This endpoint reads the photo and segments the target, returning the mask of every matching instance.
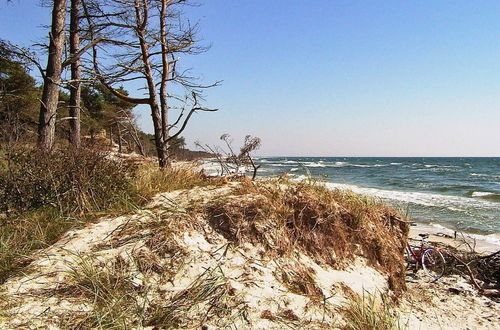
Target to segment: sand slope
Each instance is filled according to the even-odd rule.
[[[342,308],[353,294],[388,294],[387,277],[368,265],[360,255],[347,267],[340,270],[318,263],[299,251],[290,257],[269,257],[263,247],[258,244],[234,244],[214,230],[206,219],[198,218],[186,210],[194,205],[201,206],[232,194],[233,185],[220,188],[198,188],[158,195],[147,207],[132,214],[99,221],[82,229],[69,232],[56,244],[37,253],[36,259],[26,270],[25,275],[10,279],[0,287],[0,329],[45,327],[55,329],[87,325],[98,316],[107,319],[105,302],[100,304],[85,288],[95,289],[90,273],[107,270],[122,280],[113,282],[114,291],[124,282],[133,293],[115,301],[116,308],[127,308],[127,316],[118,316],[129,320],[135,328],[171,327],[192,328],[234,328],[279,329],[288,327],[297,328],[341,328],[346,325],[342,317]],[[461,279],[449,278],[432,285],[422,278],[409,278],[409,292],[403,296],[399,309],[401,326],[416,329],[491,329],[498,328],[499,306],[488,299],[480,297]],[[448,288],[462,286],[460,293],[451,293]],[[105,292],[101,296],[117,296]]]

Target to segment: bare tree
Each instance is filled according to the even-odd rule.
[[[212,147],[207,144],[203,145],[199,142],[194,143],[205,152],[210,153],[215,157],[221,168],[220,176],[246,176],[246,170],[251,167],[252,173],[252,181],[256,178],[258,169],[260,168],[260,165],[256,165],[251,155],[252,152],[260,148],[261,144],[261,139],[257,137],[253,137],[249,135],[245,136],[243,144],[238,153],[235,152],[233,146],[233,140],[229,134],[223,134],[220,138],[225,144],[225,148],[218,147],[216,146]]]
[[[145,104],[149,106],[153,123],[155,145],[160,168],[168,167],[170,163],[169,150],[169,143],[183,132],[192,116],[196,111],[217,111],[200,105],[202,89],[215,86],[219,83],[208,85],[199,84],[196,78],[189,75],[189,70],[179,71],[179,54],[198,54],[206,50],[206,48],[198,46],[195,39],[197,25],[192,25],[183,18],[181,7],[189,3],[185,0],[108,0],[105,4],[83,0],[83,6],[92,38],[100,34],[105,36],[105,52],[97,45],[93,45],[93,73],[98,80],[116,96],[125,101],[135,104]],[[120,93],[115,85],[137,80],[144,82],[145,97],[133,97]],[[177,110],[177,118],[171,122],[169,116],[171,110]],[[184,96],[174,92],[184,91]]]
[[[241,147],[239,157],[244,164],[251,166],[253,171],[252,180],[256,179],[257,172],[261,165],[256,165],[251,156],[251,152],[252,152],[260,148],[261,143],[261,139],[257,137],[253,137],[249,135],[245,136],[243,147]]]
[[[62,64],[62,57],[64,49],[66,14],[67,10],[66,6],[67,0],[54,0],[53,4],[51,26],[51,31],[49,35],[49,44],[46,69],[43,78],[43,89],[39,116],[38,143],[39,147],[44,150],[50,151],[53,147],[55,136],[55,131],[56,117],[59,99],[59,94],[61,82]]]
[[[70,17],[70,35],[69,39],[70,45],[70,58],[75,56],[75,60],[71,62],[71,80],[69,83],[70,94],[69,107],[69,121],[70,125],[69,140],[72,145],[76,147],[80,147],[80,120],[81,98],[81,81],[80,58],[76,55],[80,50],[80,36],[79,32],[80,10],[81,0],[71,0]]]

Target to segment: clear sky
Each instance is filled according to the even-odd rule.
[[[500,1],[438,1],[424,1],[256,0],[200,0],[202,6],[189,9],[187,14],[194,20],[200,20],[200,36],[213,47],[205,54],[185,59],[185,63],[208,82],[223,79],[222,85],[206,93],[207,105],[221,109],[216,113],[203,113],[195,116],[184,134],[190,144],[195,140],[215,144],[222,133],[229,133],[238,140],[247,134],[262,137],[263,145],[259,154],[266,155],[351,156],[500,156]],[[48,22],[51,13],[34,5],[39,1],[15,0],[10,5],[0,4],[0,37],[25,45],[43,35],[40,25]],[[152,127],[147,108],[139,109],[141,126],[148,131]]]

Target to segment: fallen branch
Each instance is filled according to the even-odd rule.
[[[470,279],[471,284],[478,290],[478,292],[482,294],[484,290],[477,282],[473,273],[469,265],[459,258],[452,253],[450,252],[447,253],[455,259],[455,260],[461,264],[466,267],[467,272],[469,273]]]

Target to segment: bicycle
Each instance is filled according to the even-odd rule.
[[[445,259],[441,251],[443,250],[428,245],[425,241],[429,236],[429,234],[418,234],[421,238],[420,246],[411,246],[408,242],[405,252],[405,258],[408,263],[408,268],[414,265],[415,267],[415,273],[421,267],[426,275],[434,279],[433,282],[437,281],[438,279],[442,277],[445,271]]]

